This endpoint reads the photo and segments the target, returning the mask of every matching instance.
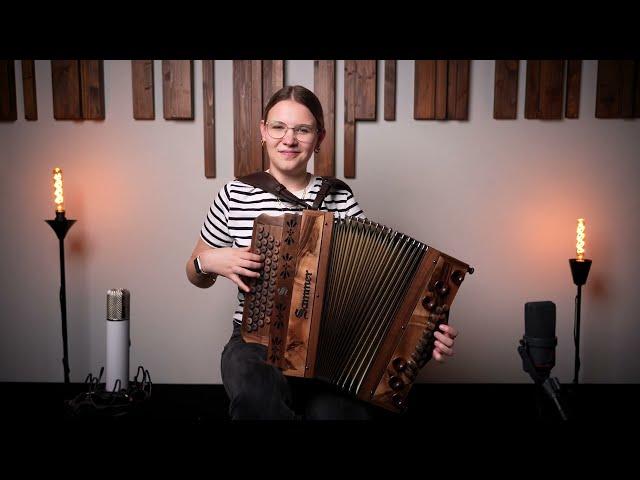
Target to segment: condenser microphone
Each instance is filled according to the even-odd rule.
[[[124,289],[110,289],[107,293],[107,315],[106,374],[106,390],[109,392],[117,392],[123,389],[128,389],[129,369],[129,358],[130,336],[129,318],[130,312],[130,294],[128,290]]]
[[[541,301],[537,302],[529,302],[525,304],[525,334],[523,338],[524,345],[528,351],[531,361],[530,363],[526,362],[523,366],[526,371],[532,374],[539,374],[543,379],[549,376],[551,370],[555,365],[555,350],[557,343],[557,338],[555,334],[556,328],[556,307],[554,303],[550,301]],[[529,371],[532,365],[536,372]]]

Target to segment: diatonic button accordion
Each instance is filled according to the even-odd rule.
[[[420,370],[431,358],[434,346],[434,333],[440,324],[447,323],[452,302],[466,274],[474,271],[469,265],[408,236],[378,223],[353,217],[336,218],[329,212],[306,210],[301,213],[287,213],[279,216],[261,215],[255,219],[250,250],[261,256],[264,266],[259,278],[247,279],[251,291],[245,295],[241,334],[245,341],[267,346],[267,362],[281,369],[285,375],[320,379],[333,385],[339,390],[365,401],[396,412],[406,409],[408,394]]]

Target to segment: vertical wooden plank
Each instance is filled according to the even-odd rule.
[[[635,87],[634,100],[634,105],[633,114],[634,118],[640,117],[640,61],[636,60],[635,63],[635,82],[634,89]]]
[[[137,120],[151,120],[155,119],[154,88],[154,64],[153,60],[134,60],[131,62],[132,70],[132,89],[133,111],[133,118]]]
[[[262,92],[263,112],[272,95],[284,86],[284,60],[264,60],[262,63]],[[262,166],[263,170],[268,169],[270,164],[268,155],[266,149],[262,149]]]
[[[455,91],[456,101],[456,107],[453,114],[449,114],[449,118],[457,120],[467,120],[468,118],[469,95],[470,79],[470,60],[457,60],[448,62],[453,63],[456,65],[456,87]]]
[[[335,176],[335,87],[336,83],[335,60],[314,60],[314,92],[320,101],[323,109],[326,135],[321,145],[319,152],[314,154],[314,174],[322,176]]]
[[[525,101],[525,119],[534,119],[538,118],[540,91],[540,60],[528,60],[527,63],[526,82]]]
[[[206,178],[215,178],[216,174],[215,155],[215,99],[214,88],[215,84],[214,79],[214,60],[202,60],[203,78],[203,113],[204,135],[204,170]]]
[[[248,128],[250,141],[249,147],[251,163],[254,169],[249,173],[269,169],[269,163],[268,156],[263,154],[263,148],[261,144],[261,135],[259,126],[262,119],[263,107],[263,85],[262,64],[262,60],[253,60],[251,63],[251,97],[250,124]]]
[[[562,118],[563,97],[564,75],[564,60],[542,60],[540,63],[540,94],[539,101],[538,118],[548,120]]]
[[[360,60],[356,62],[356,72],[355,97],[356,101],[355,108],[355,120],[376,120],[377,77],[377,61],[373,60]]]
[[[81,94],[80,87],[80,72],[78,60],[51,60],[52,77],[53,114],[55,120],[80,120],[82,116]]]
[[[99,120],[105,119],[104,77],[103,60],[80,60],[80,85],[81,93],[82,119]]]
[[[17,119],[16,88],[15,83],[15,65],[14,60],[0,60],[0,121],[16,121]]]
[[[495,67],[494,92],[494,108],[493,119],[517,119],[517,94],[519,67],[519,60],[495,60]]]
[[[567,60],[567,84],[566,95],[565,118],[578,118],[579,114],[580,93],[581,85],[581,72],[582,60]]]
[[[265,107],[273,94],[284,86],[284,60],[262,60],[263,90],[262,94],[263,98],[263,107]]]
[[[388,121],[396,121],[396,85],[397,75],[396,71],[397,65],[397,60],[385,60],[384,98],[384,119]]]
[[[447,118],[447,102],[449,83],[449,62],[446,60],[436,60],[436,74],[435,97],[435,119],[439,120],[443,120]],[[452,84],[452,89],[455,89],[455,73]],[[452,105],[450,109],[455,110],[455,105]],[[455,96],[452,95],[452,100],[455,101]]]
[[[423,119],[435,119],[435,98],[436,76],[436,62],[433,60],[415,60],[414,88],[414,119],[418,120]]]
[[[599,60],[598,64],[596,100],[596,109],[595,114],[596,118],[620,118],[622,111],[621,101],[622,71],[620,61],[616,60]]]
[[[164,118],[168,120],[189,120],[193,119],[193,60],[162,60],[163,78],[163,108]]]
[[[631,60],[620,60],[621,76],[622,80],[620,88],[620,118],[633,118],[635,81],[635,61]]]
[[[253,74],[252,61],[233,60],[233,92],[234,114],[234,175],[238,177],[259,171],[262,167],[261,148],[261,138],[258,124],[253,124],[253,110],[252,103],[257,103],[261,108],[261,92],[258,98],[252,100],[253,95],[252,80]],[[257,88],[261,91],[261,80]]]
[[[355,178],[355,116],[356,78],[357,74],[356,69],[356,61],[352,60],[345,60],[345,71],[344,92],[345,110],[344,133],[344,174],[346,178]]]
[[[37,107],[36,81],[34,60],[22,60],[21,62],[23,85],[24,114],[26,120],[31,121],[38,120]]]

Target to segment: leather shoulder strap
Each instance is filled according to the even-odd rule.
[[[252,186],[260,188],[265,191],[271,193],[284,200],[301,206],[307,209],[309,208],[308,204],[297,197],[289,191],[272,176],[268,172],[261,171],[237,178],[237,180]]]
[[[328,195],[332,188],[337,189],[343,189],[348,191],[352,193],[351,189],[346,183],[341,180],[334,177],[322,177],[322,182],[321,187],[311,208],[314,210],[318,210],[320,207],[326,195]]]

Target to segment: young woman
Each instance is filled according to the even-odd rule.
[[[292,385],[298,381],[284,376],[281,371],[265,362],[267,350],[263,345],[243,342],[240,330],[244,305],[244,293],[250,290],[241,277],[258,277],[263,266],[259,256],[249,251],[254,220],[260,214],[280,215],[286,212],[301,211],[302,207],[279,199],[274,195],[235,179],[226,184],[218,193],[207,214],[196,245],[186,267],[188,280],[198,287],[207,288],[213,285],[220,274],[238,285],[238,300],[233,319],[233,333],[222,354],[221,369],[223,383],[230,400],[229,412],[232,419],[289,419],[300,418],[292,408]],[[291,192],[311,206],[320,188],[321,180],[306,171],[312,154],[319,151],[325,133],[322,107],[317,97],[309,90],[301,86],[287,86],[275,93],[267,104],[260,126],[263,147],[267,152],[270,162],[268,172]],[[367,419],[372,417],[372,406],[318,385],[318,390],[307,398],[304,417],[311,419]],[[364,213],[349,190],[333,189],[325,198],[319,209],[332,212],[337,216],[351,216],[364,218]],[[453,345],[457,332],[453,326],[441,325],[441,332],[437,332],[433,358],[443,362],[444,356],[453,354]]]

